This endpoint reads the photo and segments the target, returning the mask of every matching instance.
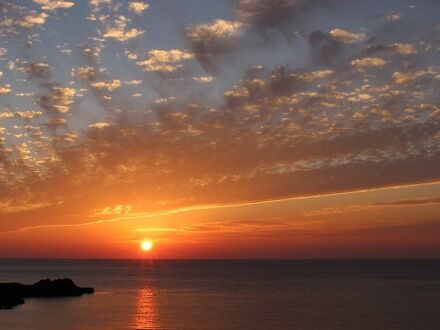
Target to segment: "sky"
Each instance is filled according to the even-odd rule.
[[[135,1],[105,0],[0,0],[0,257],[80,258],[440,258],[440,21],[438,0],[165,0]],[[155,246],[148,254],[138,248],[141,241],[150,240]]]

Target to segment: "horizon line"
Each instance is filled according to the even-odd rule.
[[[391,261],[414,260],[440,260],[440,256],[436,257],[337,257],[325,258],[321,257],[317,258],[77,258],[59,257],[55,258],[47,257],[0,257],[0,262],[8,260],[34,260],[70,261]]]

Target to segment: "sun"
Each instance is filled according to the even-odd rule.
[[[141,242],[141,249],[144,251],[151,251],[152,247],[153,249],[153,244],[152,242],[148,240],[145,240]]]

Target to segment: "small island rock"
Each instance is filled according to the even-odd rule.
[[[66,278],[64,279],[57,279],[52,281],[48,279],[42,280],[32,285],[26,285],[18,283],[0,283],[0,309],[10,309],[25,302],[23,298],[40,297],[63,297],[80,296],[84,294],[90,294],[94,293],[94,288],[82,288],[77,286],[71,279]]]

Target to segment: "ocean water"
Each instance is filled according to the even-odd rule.
[[[417,330],[440,329],[440,260],[334,261],[166,261],[102,260],[0,260],[0,282],[12,282],[32,283],[44,278],[58,278],[71,277],[79,286],[93,286],[96,294],[73,298],[39,299],[27,299],[25,304],[14,309],[0,311],[0,329],[180,329],[184,330],[239,329],[412,329]]]

